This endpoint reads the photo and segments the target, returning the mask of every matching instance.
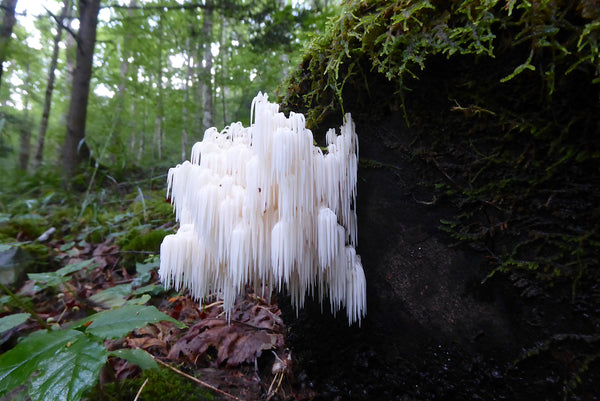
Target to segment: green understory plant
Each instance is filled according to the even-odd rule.
[[[104,341],[124,337],[131,331],[159,321],[168,321],[181,328],[186,326],[152,306],[145,305],[152,295],[162,291],[162,287],[148,283],[151,278],[151,271],[158,266],[157,257],[150,257],[143,263],[137,263],[135,267],[136,273],[131,282],[104,289],[87,298],[86,302],[109,309],[73,322],[62,323],[62,318],[68,308],[66,304],[59,318],[43,318],[38,315],[30,297],[16,294],[4,285],[0,288],[6,295],[1,298],[1,303],[7,310],[22,311],[0,318],[0,335],[30,320],[36,321],[40,329],[20,338],[15,347],[0,355],[0,396],[26,387],[26,392],[31,400],[58,400],[77,401],[97,384],[100,372],[109,357],[121,358],[144,369],[155,369],[158,365],[148,353],[140,349],[120,349],[108,351],[104,345]],[[73,292],[73,286],[68,282],[75,279],[74,275],[90,274],[98,265],[92,258],[69,264],[55,271],[27,274],[32,283],[31,291],[34,297],[54,298],[59,303],[65,292]],[[68,254],[75,251],[76,241],[70,241],[60,247],[60,251]]]
[[[33,401],[78,400],[96,384],[100,371],[109,356],[119,357],[139,366],[143,369],[154,369],[158,366],[149,354],[140,349],[121,349],[109,351],[102,345],[105,340],[121,338],[133,330],[160,321],[169,321],[181,328],[186,326],[155,308],[155,307],[136,304],[127,304],[119,308],[99,312],[63,328],[56,325],[47,330],[39,330],[27,336],[13,348],[0,356],[0,396],[19,386],[28,385],[28,395]],[[26,316],[19,315],[18,320],[22,320]]]

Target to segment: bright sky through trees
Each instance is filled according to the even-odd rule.
[[[230,0],[225,8],[220,0],[207,0],[196,3],[198,7],[179,7],[178,4],[193,4],[184,0],[102,0],[96,33],[85,139],[93,153],[106,148],[112,159],[103,161],[124,166],[132,160],[141,163],[152,158],[178,160],[186,142],[199,140],[206,129],[212,126],[223,127],[233,121],[248,123],[249,117],[243,107],[260,91],[269,93],[273,100],[279,85],[299,63],[301,53],[315,33],[324,29],[327,16],[335,13],[340,5],[321,1],[292,1],[264,0],[258,1]],[[18,140],[24,126],[34,142],[45,106],[44,99],[50,76],[56,77],[53,87],[44,160],[56,160],[65,134],[65,121],[71,98],[71,81],[76,62],[76,42],[73,37],[79,30],[78,0],[71,0],[72,10],[65,21],[53,75],[50,70],[58,30],[57,21],[63,12],[64,0],[17,0],[16,23],[11,39],[11,53],[4,63],[5,70],[4,85],[0,94],[0,113],[11,118],[1,139],[11,150],[27,146],[28,139]],[[105,144],[110,134],[115,146]]]

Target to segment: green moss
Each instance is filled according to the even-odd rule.
[[[122,250],[140,251],[145,251],[149,252],[158,253],[162,241],[164,237],[168,234],[166,230],[153,230],[148,232],[139,234],[132,237],[127,243],[123,245]]]
[[[119,382],[108,383],[103,385],[102,389],[87,398],[91,401],[127,401],[135,399],[138,392],[146,380],[148,380],[141,393],[140,399],[146,401],[169,401],[178,400],[201,401],[213,401],[215,398],[210,391],[195,384],[189,380],[169,370],[161,368],[160,370],[152,370],[144,371],[140,377]]]
[[[124,256],[123,261],[124,265],[128,268],[133,268],[136,262],[143,262],[150,254],[158,254],[160,250],[160,246],[164,237],[172,232],[165,230],[153,230],[142,232],[138,229],[131,229],[125,236],[119,239],[117,243],[121,246],[121,250]]]
[[[330,20],[325,34],[314,39],[299,68],[289,79],[281,101],[287,109],[305,111],[308,127],[316,127],[330,112],[350,110],[368,109],[372,115],[378,92],[367,77],[376,71],[395,87],[406,117],[410,119],[404,107],[404,100],[414,81],[420,78],[432,58],[439,56],[449,59],[465,56],[492,59],[509,47],[518,48],[520,53],[503,65],[499,65],[498,81],[505,84],[521,74],[535,72],[535,78],[543,81],[547,95],[553,95],[560,77],[581,69],[592,70],[590,84],[600,84],[600,54],[597,47],[600,37],[600,5],[596,2],[580,1],[565,5],[561,0],[549,0],[538,2],[483,0],[444,1],[440,0],[378,0],[366,2],[355,0],[346,2],[339,16]],[[349,104],[348,92],[363,92],[362,96]],[[552,63],[540,63],[540,59],[552,53]]]
[[[19,240],[32,240],[38,237],[50,227],[44,217],[34,214],[26,214],[15,216],[1,224],[0,225],[0,233],[6,237],[19,238]]]
[[[107,237],[109,233],[110,233],[108,228],[106,227],[98,226],[100,227],[96,227],[87,233],[85,237],[85,241],[91,243],[100,243],[106,240]]]
[[[34,243],[20,245],[20,247],[32,257],[33,261],[32,268],[29,272],[42,272],[54,270],[58,267],[58,262],[55,257],[56,255],[54,249],[43,244]]]
[[[347,1],[341,15],[331,20],[326,34],[314,39],[298,70],[291,77],[282,99],[282,108],[307,113],[307,124],[318,133],[320,124],[330,117],[341,122],[341,112],[352,112],[361,138],[370,133],[369,127],[390,116],[403,115],[407,125],[406,151],[439,173],[439,180],[429,183],[439,199],[454,206],[455,215],[447,217],[441,228],[463,244],[470,244],[489,253],[490,270],[527,275],[551,286],[562,283],[572,288],[573,295],[581,284],[600,281],[600,170],[597,159],[600,152],[600,51],[600,2],[574,1],[421,0]],[[361,159],[361,167],[380,167],[370,161]]]
[[[128,207],[127,211],[136,217],[137,221],[141,223],[155,223],[163,224],[172,220],[173,216],[173,206],[165,199],[165,195],[163,191],[158,192],[154,191],[146,198],[145,196],[142,202],[141,196],[137,196],[134,202]]]

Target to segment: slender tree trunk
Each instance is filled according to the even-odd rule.
[[[138,163],[140,162],[143,156],[145,151],[146,141],[146,130],[147,128],[146,123],[148,119],[148,111],[147,104],[145,101],[144,106],[144,113],[142,121],[142,128],[140,132],[139,146],[138,148],[137,159]]]
[[[204,40],[204,74],[205,78],[203,99],[204,97],[204,106],[203,123],[204,129],[214,126],[213,118],[214,114],[213,99],[212,73],[213,59],[211,46],[213,37],[213,0],[206,0],[206,7],[204,11],[204,17],[202,29],[202,36]]]
[[[158,49],[159,47],[158,55],[157,78],[158,95],[157,102],[157,108],[155,118],[155,141],[157,148],[157,156],[158,160],[162,160],[163,136],[163,102],[162,98],[163,94],[163,66],[162,62],[163,28],[162,14],[159,19],[158,32],[159,40]]]
[[[79,0],[80,24],[77,40],[77,48],[76,67],[74,72],[70,106],[67,123],[67,131],[63,151],[63,166],[65,174],[70,177],[81,162],[89,158],[89,150],[85,142],[85,126],[92,71],[94,49],[96,38],[96,30],[100,5],[100,0]]]
[[[130,67],[129,59],[131,54],[128,44],[132,39],[132,35],[130,31],[128,31],[123,38],[122,44],[118,44],[121,60],[120,71],[119,69],[120,79],[118,89],[116,94],[117,98],[115,118],[117,119],[114,125],[117,131],[121,129],[122,117],[125,106],[125,96]],[[136,0],[130,0],[129,7],[136,7],[137,5]],[[134,15],[132,9],[128,9],[128,15],[130,18]],[[132,120],[135,118],[133,113],[131,119]]]
[[[182,116],[183,123],[181,143],[181,153],[182,161],[186,160],[186,155],[188,151],[188,123],[189,125],[188,116],[188,104],[190,96],[189,92],[190,92],[189,84],[191,80],[192,76],[192,64],[190,37],[188,36],[186,43],[187,54],[186,63],[186,74],[184,84],[184,94]]]
[[[131,117],[130,121],[129,126],[130,137],[129,138],[130,154],[136,155],[137,135],[137,126],[136,122],[137,102],[136,98],[134,97],[131,102]],[[133,70],[135,71],[137,76],[137,69]]]
[[[17,0],[3,0],[2,4],[2,8],[4,12],[2,23],[0,27],[0,84],[1,86],[3,71],[3,66],[8,54],[8,49],[14,25],[16,21],[15,15],[15,11]]]
[[[198,35],[197,31],[195,31],[193,37],[196,41],[195,46],[195,55],[194,59],[195,63],[194,67],[195,75],[195,90],[193,91],[195,107],[194,122],[195,134],[197,138],[202,138],[204,131],[202,122],[204,105],[203,99],[205,91],[204,88],[204,82],[206,78],[204,75],[204,70],[202,64],[204,50],[202,44],[205,39]]]
[[[66,66],[65,91],[71,91],[73,84],[73,79],[76,63],[77,45],[76,38],[71,34],[67,34],[65,38],[65,43],[66,47],[65,52]],[[61,125],[66,126],[67,122],[68,114],[68,109],[61,113],[60,121]],[[69,21],[71,21],[71,14],[69,14]]]
[[[57,23],[57,32],[54,38],[54,42],[53,53],[48,73],[47,87],[46,88],[43,112],[39,130],[35,152],[32,165],[33,169],[37,169],[42,162],[43,158],[43,153],[51,106],[52,95],[54,87],[55,76],[55,72],[57,65],[60,41],[62,40],[63,22],[68,15],[70,15],[71,5],[71,0],[64,0],[64,6]]]
[[[27,92],[24,104],[24,123],[20,130],[19,162],[19,168],[26,172],[29,162],[31,133],[32,129],[29,117],[29,96],[31,81],[30,65],[27,62],[26,69],[25,91]]]
[[[226,47],[226,34],[227,22],[225,16],[222,17],[221,32],[220,48],[221,64],[221,98],[222,106],[223,126],[227,126],[228,122],[226,111],[226,86],[227,72],[226,68],[227,64],[227,53],[225,49]]]

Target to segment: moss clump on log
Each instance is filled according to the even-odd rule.
[[[367,75],[377,72],[394,84],[401,98],[411,86],[410,82],[419,77],[432,57],[441,55],[451,61],[458,56],[471,56],[492,59],[510,49],[517,48],[522,55],[499,67],[501,83],[507,82],[526,71],[537,71],[537,76],[543,80],[549,97],[554,93],[558,80],[580,68],[591,73],[591,84],[600,84],[600,55],[597,47],[600,37],[600,3],[596,0],[564,1],[557,0],[533,1],[507,0],[467,0],[459,1],[414,0],[378,1],[350,1],[346,3],[340,16],[330,20],[326,34],[315,37],[300,67],[287,83],[289,89],[285,94],[285,103],[291,108],[295,106],[302,110],[307,110],[309,125],[316,125],[331,111],[344,108],[343,94],[345,85],[364,90],[370,101],[378,96],[369,89]]]
[[[598,49],[600,34],[600,2],[596,0],[563,1],[544,0],[380,1],[351,1],[346,3],[340,16],[330,21],[327,33],[314,40],[300,67],[290,79],[283,101],[285,107],[306,113],[308,124],[315,128],[333,113],[352,112],[357,122],[388,118],[390,114],[401,113],[414,136],[408,150],[440,172],[438,181],[430,183],[438,189],[438,200],[452,203],[457,213],[441,222],[441,228],[461,242],[466,242],[489,255],[490,275],[497,271],[515,273],[515,282],[525,278],[528,286],[566,284],[574,297],[583,282],[591,285],[599,280],[600,230],[600,57]]]

